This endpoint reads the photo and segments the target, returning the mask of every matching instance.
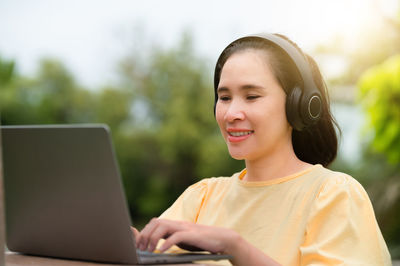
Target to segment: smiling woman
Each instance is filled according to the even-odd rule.
[[[337,150],[337,141],[333,118],[331,114],[325,85],[315,62],[285,36],[269,34],[240,38],[226,47],[217,61],[214,77],[215,101],[215,116],[231,156],[245,161],[246,169],[229,177],[207,178],[189,187],[160,218],[151,220],[137,236],[137,247],[143,250],[154,251],[157,247],[161,252],[174,250],[174,245],[191,250],[201,250],[232,255],[231,262],[223,261],[227,265],[391,265],[390,256],[379,228],[367,193],[357,181],[344,173],[334,172],[326,168],[335,158]]]

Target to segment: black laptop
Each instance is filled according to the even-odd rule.
[[[135,247],[135,240],[130,228],[131,223],[121,179],[108,128],[104,125],[50,125],[46,126],[1,126],[2,137],[6,220],[6,242],[9,250],[26,254],[121,264],[158,264],[192,262],[192,261],[230,259],[227,255],[206,253],[160,254],[138,252]]]

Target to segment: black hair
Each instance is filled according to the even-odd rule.
[[[310,66],[315,84],[320,92],[322,100],[322,110],[320,119],[314,124],[307,127],[300,131],[293,129],[292,134],[292,143],[295,154],[302,161],[312,164],[320,164],[327,167],[336,157],[338,146],[338,140],[335,127],[340,134],[340,129],[330,110],[329,97],[326,85],[317,64],[310,56],[306,54],[292,41],[284,35],[274,34],[289,41],[300,53],[304,55]],[[271,69],[275,77],[287,95],[297,86],[303,86],[303,81],[298,69],[290,57],[275,44],[265,39],[248,37],[250,38],[241,38],[234,42],[224,49],[217,61],[214,74],[214,93],[215,97],[214,110],[214,115],[218,96],[217,91],[223,66],[231,55],[240,51],[251,49],[264,51],[268,58],[267,62]]]

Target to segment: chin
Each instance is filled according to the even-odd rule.
[[[238,160],[242,160],[246,159],[246,156],[245,155],[241,153],[229,152],[231,157],[234,159]]]

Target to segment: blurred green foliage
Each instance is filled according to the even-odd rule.
[[[373,137],[372,144],[376,151],[384,153],[392,164],[400,164],[400,55],[396,55],[388,59],[384,62],[369,69],[364,73],[359,82],[361,103],[366,111],[368,118],[368,129],[372,129]]]
[[[374,203],[378,220],[385,234],[386,240],[392,248],[392,257],[396,258],[400,258],[400,143],[400,55],[396,55],[389,58],[382,63],[374,66],[365,71],[358,82],[359,92],[359,101],[367,114],[367,123],[364,132],[365,139],[368,140],[368,145],[365,151],[363,167],[370,172],[363,174],[370,178],[370,193],[375,201]]]
[[[105,123],[110,126],[124,183],[133,222],[139,228],[152,217],[160,215],[188,186],[204,177],[228,175],[243,168],[243,163],[230,158],[214,118],[213,111],[213,91],[210,72],[204,59],[195,56],[191,36],[186,34],[178,45],[170,49],[155,47],[149,48],[145,57],[143,52],[137,51],[121,60],[119,68],[119,82],[115,85],[89,90],[79,85],[62,63],[54,59],[45,59],[41,61],[37,73],[32,77],[21,76],[16,71],[14,62],[0,59],[0,101],[1,121],[2,125],[20,124]]]
[[[10,82],[13,76],[14,70],[14,65],[15,65],[13,61],[2,60],[1,56],[0,59],[0,86],[2,86]]]

